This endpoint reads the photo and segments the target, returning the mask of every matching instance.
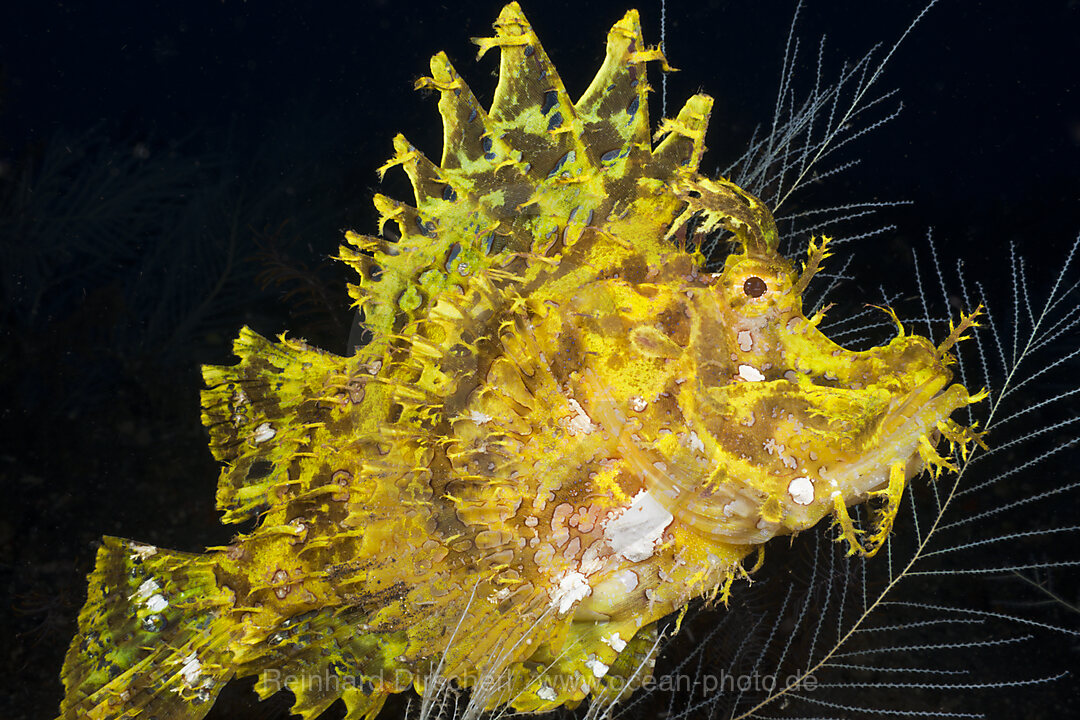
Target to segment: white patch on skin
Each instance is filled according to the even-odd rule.
[[[621,638],[619,632],[615,632],[609,638],[603,638],[604,642],[610,646],[614,650],[619,654],[626,646],[626,641]]]
[[[469,419],[477,425],[481,425],[492,420],[492,416],[474,409],[469,412]]]
[[[134,593],[127,599],[141,602],[145,601],[153,595],[159,592],[161,588],[153,578],[151,578],[144,581]]]
[[[532,528],[538,526],[538,518],[534,516],[530,516],[525,518],[524,522],[525,526]]]
[[[738,342],[740,349],[744,352],[750,352],[753,348],[753,336],[751,332],[747,330],[745,330],[738,333]]]
[[[559,607],[558,614],[565,614],[578,602],[591,594],[592,589],[582,572],[568,571],[561,575],[558,587],[551,593],[552,602]]]
[[[537,692],[537,696],[541,699],[547,701],[554,701],[557,697],[555,690],[550,686],[545,684],[540,687]]]
[[[574,507],[569,503],[564,502],[555,507],[552,514],[550,525],[552,532],[556,532],[565,525],[567,520],[574,513]]]
[[[738,376],[744,380],[750,382],[759,382],[765,380],[765,376],[756,368],[750,365],[742,364],[739,368]]]
[[[568,422],[568,429],[571,435],[585,434],[589,434],[595,429],[591,419],[580,405],[574,398],[568,400],[571,410],[576,414]]]
[[[639,582],[638,575],[632,570],[626,569],[628,570],[621,571],[616,577],[623,585],[626,591],[632,591],[638,586]]]
[[[132,552],[132,556],[144,561],[148,558],[156,554],[159,549],[155,546],[132,542],[129,544],[129,548]]]
[[[673,520],[673,515],[645,490],[641,490],[633,499],[630,505],[606,524],[604,530],[605,539],[614,552],[630,562],[641,562],[651,557],[664,531]]]
[[[180,671],[184,681],[189,687],[194,687],[201,674],[201,664],[197,658],[195,653],[193,652],[184,659],[184,664]]]
[[[276,435],[276,431],[269,422],[264,422],[256,428],[253,439],[257,445],[270,440]]]
[[[796,504],[805,506],[813,502],[815,496],[814,485],[809,477],[797,477],[790,482],[788,488],[788,492],[792,499]]]
[[[537,548],[537,549],[534,553],[533,560],[535,564],[542,567],[547,565],[554,556],[554,549],[550,544],[546,543]],[[536,540],[539,538],[534,538],[532,539]]]
[[[146,605],[149,610],[154,613],[158,613],[164,610],[169,604],[167,600],[160,593],[153,595],[147,600]]]
[[[584,663],[593,673],[595,677],[600,678],[604,677],[610,669],[609,666],[594,658],[591,658]]]
[[[571,538],[569,542],[564,550],[563,555],[567,560],[571,560],[577,557],[581,550],[581,545],[580,538],[575,536]]]
[[[699,452],[704,453],[705,449],[704,444],[700,438],[693,430],[690,434],[690,444],[691,448]]]
[[[631,396],[629,399],[629,403],[632,410],[636,412],[642,412],[647,408],[648,404],[646,400],[639,396]]]
[[[587,576],[591,575],[600,570],[603,566],[603,561],[598,558],[603,544],[601,540],[596,540],[587,548],[581,558],[579,568],[581,572]]]

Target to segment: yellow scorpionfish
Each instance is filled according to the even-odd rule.
[[[445,134],[439,166],[399,135],[383,172],[400,165],[415,188],[415,206],[376,195],[381,222],[396,224],[399,241],[348,233],[340,257],[361,275],[349,293],[363,312],[372,340],[345,358],[284,337],[274,343],[245,328],[234,343],[239,365],[204,368],[203,418],[223,468],[216,498],[226,524],[260,518],[254,531],[202,554],[178,553],[118,538],[105,538],[64,666],[63,718],[201,718],[230,678],[256,675],[263,697],[287,687],[295,694],[294,713],[312,719],[342,698],[349,718],[375,717],[390,694],[450,682],[477,690],[483,707],[537,711],[624,698],[650,677],[659,621],[699,597],[723,601],[755,551],[775,536],[800,533],[831,517],[852,552],[873,553],[887,538],[906,484],[917,472],[949,470],[978,434],[949,420],[954,411],[979,399],[951,380],[949,350],[973,322],[966,316],[940,346],[900,330],[886,345],[855,353],[831,342],[803,312],[801,295],[826,256],[826,240],[812,241],[801,269],[778,253],[778,233],[768,207],[733,183],[698,173],[713,99],[700,93],[652,133],[647,112],[646,64],[664,57],[643,43],[637,12],[630,11],[609,31],[604,64],[581,97],[573,102],[520,8],[512,2],[501,11],[493,38],[478,39],[481,54],[498,47],[501,67],[492,105],[485,110],[442,53],[417,87],[436,90]],[[726,231],[734,247],[719,273],[706,272],[702,240]],[[847,508],[869,500],[873,509],[864,529]]]

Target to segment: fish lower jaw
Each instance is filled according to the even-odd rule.
[[[895,414],[883,423],[883,427],[894,427],[892,431],[858,459],[844,464],[828,474],[829,498],[841,493],[847,506],[865,502],[871,493],[888,485],[891,467],[899,463],[904,466],[905,482],[918,475],[926,466],[919,451],[924,439],[933,447],[941,437],[937,425],[945,420],[958,408],[966,404],[966,394],[962,387],[954,385],[919,406],[915,412],[908,415],[901,410],[899,417]],[[912,402],[905,402],[903,406],[912,407]]]

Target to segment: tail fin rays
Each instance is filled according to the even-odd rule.
[[[114,537],[106,537],[89,580],[88,599],[79,615],[79,630],[66,655],[62,675],[67,692],[60,713],[63,719],[155,717],[159,720],[198,719],[207,713],[221,687],[233,676],[227,628],[217,621],[230,599],[215,582],[212,558],[164,550]]]

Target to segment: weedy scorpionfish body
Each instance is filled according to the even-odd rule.
[[[293,711],[312,719],[341,697],[351,717],[374,717],[388,695],[440,678],[484,689],[483,704],[534,711],[623,698],[649,677],[659,620],[699,597],[724,599],[749,556],[771,538],[806,530],[831,515],[853,551],[871,553],[886,540],[906,482],[921,469],[949,470],[951,460],[934,449],[942,437],[962,453],[976,435],[948,418],[976,398],[951,380],[947,351],[972,322],[966,318],[940,347],[900,329],[889,344],[859,353],[832,343],[802,311],[801,294],[827,254],[825,241],[813,241],[801,270],[778,253],[776,228],[765,204],[728,181],[698,174],[712,98],[697,94],[653,136],[647,115],[646,64],[664,57],[643,43],[637,13],[630,11],[609,31],[605,63],[581,98],[573,103],[518,5],[509,4],[480,48],[502,53],[492,108],[484,110],[442,53],[418,85],[437,90],[445,135],[439,166],[399,136],[384,171],[400,165],[413,183],[415,206],[376,196],[383,223],[396,223],[398,242],[348,233],[340,255],[362,278],[350,290],[373,337],[351,357],[338,357],[285,337],[274,343],[245,328],[235,344],[239,365],[205,368],[204,415],[215,457],[225,462],[216,499],[227,524],[261,517],[257,529],[205,554],[185,554],[106,537],[64,668],[64,718],[202,718],[227,680],[258,673],[263,696],[287,686],[297,695]],[[705,272],[699,241],[724,230],[735,245],[720,273]],[[871,529],[859,529],[846,508],[876,496]]]

